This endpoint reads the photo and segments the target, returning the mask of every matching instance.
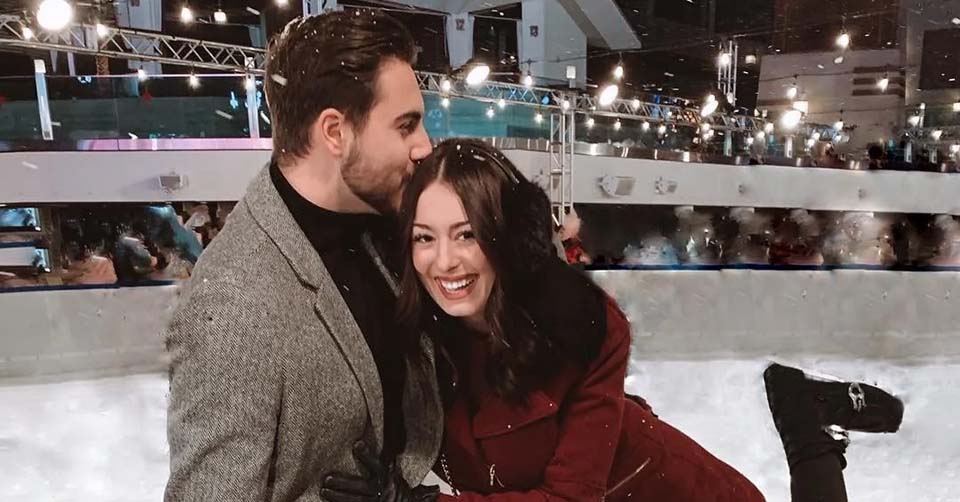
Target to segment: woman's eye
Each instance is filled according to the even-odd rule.
[[[475,238],[475,233],[471,230],[466,230],[468,231],[461,232],[458,237],[462,240],[471,240]]]
[[[415,234],[413,237],[413,242],[416,243],[427,243],[432,241],[433,240],[432,236],[431,236],[424,234]]]

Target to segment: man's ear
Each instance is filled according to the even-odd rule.
[[[311,143],[316,146],[321,146],[331,153],[334,157],[341,157],[347,152],[348,142],[348,136],[351,132],[345,117],[343,113],[333,108],[327,108],[320,113],[313,125],[311,129]]]

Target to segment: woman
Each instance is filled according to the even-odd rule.
[[[399,319],[411,332],[428,331],[438,346],[437,371],[446,408],[444,442],[434,470],[453,488],[455,498],[468,501],[698,501],[760,502],[764,497],[745,477],[656,416],[642,399],[623,394],[630,343],[630,326],[615,302],[584,276],[558,259],[551,241],[550,203],[540,188],[526,180],[503,155],[483,143],[470,140],[452,140],[440,144],[418,169],[405,192],[401,208],[402,231],[409,245],[403,247]],[[421,488],[409,488],[362,450],[357,455],[371,473],[367,480],[337,475],[326,479],[322,495],[330,501],[449,499]],[[778,381],[786,381],[796,375],[776,369]],[[819,444],[818,455],[833,455],[837,452]]]

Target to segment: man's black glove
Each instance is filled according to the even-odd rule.
[[[355,476],[338,473],[329,474],[324,480],[321,490],[321,496],[331,502],[435,502],[439,494],[438,488],[424,486],[410,487],[403,478],[395,466],[385,466],[376,455],[367,448],[362,442],[358,442],[354,449],[354,455],[366,476]]]

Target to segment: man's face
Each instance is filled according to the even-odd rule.
[[[402,192],[413,172],[416,163],[430,154],[432,147],[422,123],[424,105],[415,74],[409,64],[391,58],[381,65],[375,90],[376,100],[363,129],[357,131],[341,171],[345,183],[359,198],[381,213],[393,213],[398,208]]]

